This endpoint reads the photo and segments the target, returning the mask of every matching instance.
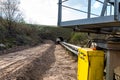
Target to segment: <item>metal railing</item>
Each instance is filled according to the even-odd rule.
[[[70,44],[65,42],[59,42],[61,45],[73,53],[77,55],[78,55],[78,49],[81,48],[81,47],[73,45],[74,44]]]
[[[71,6],[72,1],[75,1],[73,0],[59,0],[58,5],[58,26],[64,27],[75,28],[77,25],[80,29],[84,29],[82,28],[86,29],[90,28],[90,29],[94,28],[95,29],[107,28],[114,27],[120,27],[119,24],[120,26],[119,21],[120,23],[120,1],[118,0],[87,0],[85,4],[87,5],[85,5],[83,4],[85,7],[85,9],[81,7],[79,8],[75,7],[78,4],[74,4],[75,6],[73,6],[73,4]],[[65,19],[65,21],[62,19],[63,17],[64,10],[62,9],[66,8],[72,10],[74,10],[70,12],[73,13],[73,11],[79,11],[80,13],[84,13],[84,18],[81,17],[82,14],[80,14],[80,19],[79,17],[75,19],[72,18],[72,20],[68,20],[66,21]],[[99,3],[100,7],[99,5],[98,11],[95,10],[95,8],[93,8],[93,4],[97,3],[95,2]],[[82,2],[83,1],[85,0],[83,0],[79,1],[81,2],[82,5]],[[75,13],[78,14],[78,12]],[[112,24],[113,23],[115,24]]]

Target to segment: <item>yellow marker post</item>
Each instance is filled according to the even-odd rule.
[[[100,50],[95,50],[88,48],[81,48],[79,49],[78,58],[78,80],[103,80],[103,76],[104,66],[104,52]]]

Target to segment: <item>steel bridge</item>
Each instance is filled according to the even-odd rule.
[[[86,8],[87,6],[87,11],[81,10],[82,9],[77,9],[73,7],[68,5],[64,5],[64,3],[66,3],[72,0],[63,0],[65,1],[60,0],[59,1],[58,6],[59,4],[58,11],[58,26],[72,28],[78,31],[86,32],[97,33],[112,34],[114,34],[110,32],[114,31],[114,32],[119,29],[117,28],[120,27],[120,0],[86,0],[87,5]],[[83,19],[71,20],[66,21],[62,21],[62,17],[63,11],[62,13],[63,8],[67,8],[75,11],[80,11],[78,12],[83,13],[87,15],[87,17]],[[99,14],[95,12],[93,14],[92,10],[93,11],[92,5],[93,7],[92,3],[93,1],[96,2],[100,3],[102,8],[99,12],[100,12]],[[82,3],[82,1],[85,1],[83,0],[78,1]]]

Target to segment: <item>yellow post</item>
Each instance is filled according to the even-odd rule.
[[[88,48],[81,48],[79,49],[78,58],[78,80],[103,80],[103,76],[104,66],[104,52],[99,50],[95,50]]]

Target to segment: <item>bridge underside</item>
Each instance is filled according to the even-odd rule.
[[[65,21],[60,23],[60,26],[68,28],[72,28],[76,31],[83,32],[93,33],[108,34],[113,34],[113,35],[117,34],[118,36],[118,33],[116,31],[120,30],[117,28],[120,28],[120,20],[115,21],[114,18],[114,16],[102,16],[104,17],[100,17],[85,19],[75,20],[69,21]]]
[[[96,28],[105,28],[116,27],[120,27],[120,20],[115,21],[114,18],[114,16],[104,16],[102,17],[93,18],[85,19],[75,20],[69,21],[65,21],[60,23],[60,26],[64,27],[68,27],[69,28],[74,27],[72,28],[77,27],[75,26],[82,28],[80,29],[91,28],[89,29],[93,28],[91,29]]]

